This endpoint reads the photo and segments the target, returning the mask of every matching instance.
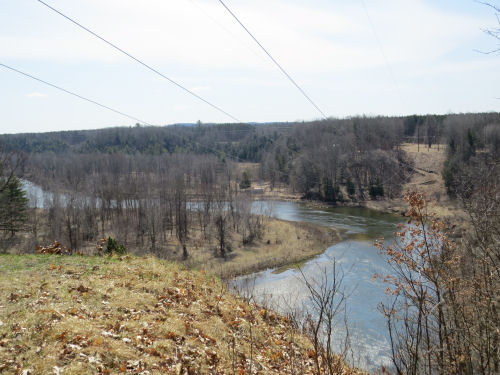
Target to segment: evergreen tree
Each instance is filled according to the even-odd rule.
[[[242,179],[240,183],[240,188],[242,189],[246,189],[250,187],[251,185],[250,175],[248,171],[244,171],[242,175]]]
[[[351,179],[347,179],[346,186],[347,192],[349,196],[353,196],[355,193],[355,186]]]
[[[328,202],[332,202],[335,203],[338,199],[338,197],[340,190],[338,186],[334,186],[332,180],[329,178],[325,178],[324,183],[324,200]]]
[[[27,212],[28,208],[28,200],[26,196],[26,193],[22,188],[19,178],[13,177],[7,183],[4,189],[0,193],[0,230],[4,232],[7,235],[14,236],[16,232],[22,230],[28,218]]]
[[[369,191],[369,193],[372,199],[376,199],[378,195],[379,196],[384,196],[384,191],[383,186],[380,180],[378,179],[374,180],[376,181],[370,180]]]

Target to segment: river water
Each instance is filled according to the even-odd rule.
[[[381,280],[373,280],[374,273],[385,274],[390,272],[388,265],[373,244],[374,240],[382,236],[388,241],[392,241],[396,225],[402,221],[401,217],[362,208],[341,207],[324,209],[309,208],[296,202],[261,202],[259,207],[266,207],[272,205],[271,215],[277,218],[292,221],[308,222],[337,228],[343,231],[342,241],[325,249],[324,253],[307,262],[300,267],[307,280],[320,280],[325,269],[330,271],[333,257],[344,272],[343,284],[349,296],[347,302],[347,316],[353,357],[349,358],[356,366],[368,370],[377,370],[381,365],[390,366],[390,350],[386,324],[385,320],[377,308],[378,304],[386,300],[385,290],[387,286]],[[292,309],[311,308],[308,291],[304,284],[301,274],[297,269],[289,269],[283,272],[271,269],[238,278],[232,283],[242,294],[253,295],[258,302],[267,304],[284,312]],[[344,336],[345,330],[340,323],[334,343],[337,347]]]

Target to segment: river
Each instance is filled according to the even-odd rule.
[[[374,240],[382,236],[388,241],[392,241],[396,225],[402,221],[401,217],[362,208],[342,207],[323,209],[309,208],[299,203],[291,202],[273,202],[271,215],[282,220],[308,222],[337,228],[343,231],[343,241],[325,249],[324,253],[307,262],[301,266],[302,271],[309,280],[320,279],[324,269],[331,269],[332,257],[341,267],[345,276],[343,283],[349,295],[347,303],[347,314],[353,355],[350,359],[356,366],[368,370],[377,370],[381,365],[390,366],[390,350],[386,322],[384,318],[377,308],[379,303],[386,300],[385,290],[387,286],[379,279],[373,281],[373,274],[388,274],[390,270],[386,262],[373,245]],[[244,294],[252,294],[257,300],[285,312],[290,309],[310,308],[309,295],[298,269],[289,269],[283,272],[277,272],[272,269],[237,278],[232,285]],[[344,336],[344,330],[340,324],[336,340]],[[261,202],[261,207],[266,207],[271,203]]]

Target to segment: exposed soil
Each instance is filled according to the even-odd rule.
[[[406,153],[408,158],[413,162],[414,170],[408,182],[404,185],[402,190],[403,194],[409,191],[418,191],[424,193],[430,202],[429,209],[441,218],[447,218],[455,216],[463,217],[464,213],[456,202],[452,200],[447,196],[443,178],[441,173],[446,156],[446,145],[434,145],[430,148],[424,145],[410,144],[403,144],[402,148]],[[407,205],[400,197],[396,199],[372,201],[365,202],[364,206],[378,210],[402,213],[406,211]]]
[[[402,188],[402,194],[407,192],[416,190],[420,192],[425,193],[427,198],[430,202],[429,206],[430,210],[443,219],[454,217],[455,218],[463,218],[465,214],[457,202],[450,199],[446,194],[446,190],[442,176],[443,164],[446,157],[446,145],[434,145],[430,148],[425,145],[409,144],[408,143],[401,146],[406,153],[408,158],[413,162],[414,170],[409,180]],[[256,199],[270,199],[290,201],[301,201],[301,196],[286,186],[276,186],[273,190],[268,182],[252,182],[252,190]],[[403,214],[407,211],[407,206],[401,197],[393,199],[387,199],[369,200],[361,202],[348,202],[343,205],[361,206],[380,211],[392,213]],[[328,207],[327,203],[316,201],[308,201],[309,205]]]

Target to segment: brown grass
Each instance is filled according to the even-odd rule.
[[[277,200],[288,201],[298,201],[302,198],[300,194],[292,191],[288,186],[282,184],[278,184],[272,188],[270,182],[256,182],[252,184],[252,188],[259,189],[263,192],[255,196],[261,199]]]
[[[413,162],[415,167],[415,171],[410,180],[403,188],[403,192],[412,191],[417,191],[425,194],[427,199],[430,201],[429,206],[429,210],[442,218],[458,216],[464,216],[463,212],[457,203],[449,199],[446,192],[446,188],[442,177],[443,165],[446,158],[446,145],[434,145],[430,148],[421,144],[419,149],[418,144],[403,144],[402,148]]]
[[[341,239],[338,231],[334,228],[324,227],[307,223],[290,222],[271,218],[263,218],[265,226],[263,238],[250,245],[243,245],[241,235],[233,235],[233,251],[228,254],[227,260],[214,256],[217,246],[214,240],[208,244],[201,238],[191,240],[191,248],[190,259],[185,263],[190,267],[207,271],[223,277],[231,275],[240,275],[265,269],[290,265],[300,262],[322,253],[328,247],[336,243]],[[198,241],[200,246],[193,248]]]
[[[320,226],[308,223],[290,222],[262,216],[263,229],[263,237],[247,245],[243,245],[242,235],[238,233],[231,226],[230,231],[232,251],[228,253],[226,260],[218,256],[218,244],[214,234],[215,228],[209,226],[206,233],[202,233],[201,229],[196,225],[196,219],[192,218],[193,225],[190,229],[187,245],[189,256],[187,260],[182,259],[182,248],[174,232],[167,232],[155,251],[151,251],[147,240],[142,246],[137,244],[133,239],[124,240],[122,236],[124,231],[114,230],[108,226],[106,233],[106,237],[110,236],[117,239],[118,243],[123,243],[129,252],[136,255],[154,255],[160,258],[178,262],[188,267],[203,270],[224,277],[245,274],[269,268],[280,267],[285,267],[308,259],[323,252],[328,247],[340,241],[339,231],[334,228]],[[37,245],[48,245],[53,241],[33,240],[28,232],[18,234],[18,241],[13,241],[5,252],[12,254],[21,253],[32,253]],[[85,255],[96,255],[96,247],[102,240],[80,242],[77,251]],[[62,240],[62,246],[68,245]],[[24,249],[19,251],[21,245]]]
[[[443,164],[446,157],[445,153],[446,145],[435,145],[429,148],[420,144],[420,152],[417,144],[403,144],[402,148],[413,162],[415,167],[415,171],[412,176],[410,181],[405,186],[405,190],[413,190],[417,189],[421,192],[426,194],[428,198],[438,202],[448,200],[444,183],[441,173],[443,169]]]
[[[0,260],[0,373],[13,374],[202,374],[247,374],[252,367],[254,374],[312,374],[311,344],[308,339],[296,331],[286,318],[246,302],[228,293],[217,279],[204,273],[188,271],[177,265],[151,257],[145,258],[125,257],[121,258],[65,256],[1,255]],[[346,373],[360,373],[346,368]]]

